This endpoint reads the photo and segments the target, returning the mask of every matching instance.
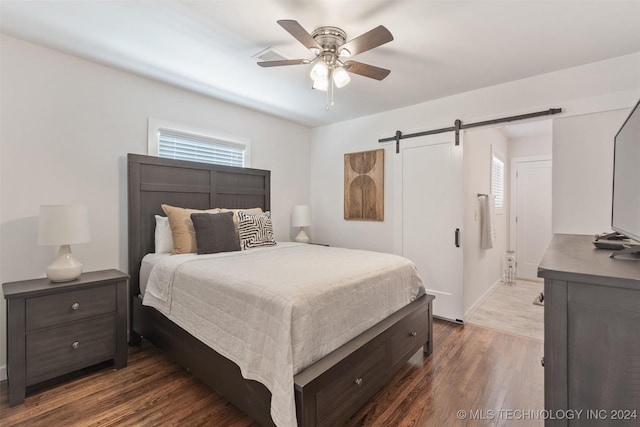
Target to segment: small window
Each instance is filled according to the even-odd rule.
[[[504,161],[500,159],[496,153],[492,151],[491,174],[491,194],[495,196],[495,205],[496,210],[503,209],[505,201],[504,198],[504,174],[505,176],[504,167]]]
[[[207,135],[203,132],[173,124],[161,123],[156,120],[149,119],[149,155],[156,155],[163,158],[201,162],[236,167],[248,167],[248,151],[249,145],[248,141],[239,141],[235,138],[214,137]]]
[[[173,131],[161,129],[159,132],[159,157],[169,158],[173,159],[195,161],[229,166],[244,167],[244,146],[239,145],[212,139],[177,133]]]

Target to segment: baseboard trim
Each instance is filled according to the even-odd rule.
[[[495,290],[503,281],[499,279],[488,289],[483,294],[465,313],[465,320],[468,321],[471,317],[478,309],[491,295]]]

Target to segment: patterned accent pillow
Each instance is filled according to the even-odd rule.
[[[238,228],[241,246],[243,250],[259,247],[276,245],[273,235],[273,230],[272,226],[271,215],[269,211],[262,213],[249,213],[242,211],[237,212],[239,228]]]

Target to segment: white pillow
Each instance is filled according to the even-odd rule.
[[[155,253],[171,253],[174,248],[173,243],[172,232],[169,224],[168,217],[158,216],[160,215],[155,215],[156,222],[155,235]]]

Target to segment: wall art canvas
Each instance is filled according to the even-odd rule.
[[[348,220],[363,220],[384,221],[384,149],[370,151],[344,154],[344,218]]]

